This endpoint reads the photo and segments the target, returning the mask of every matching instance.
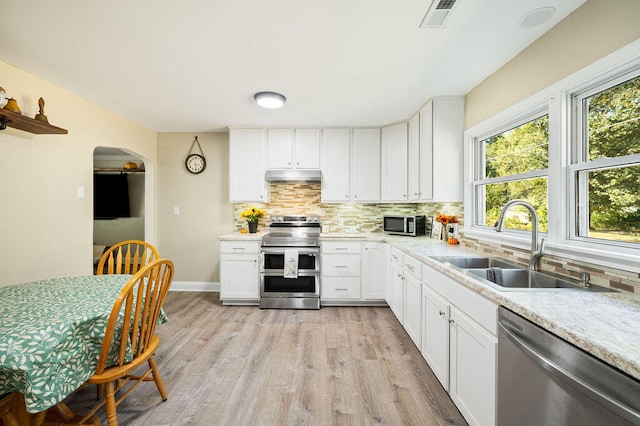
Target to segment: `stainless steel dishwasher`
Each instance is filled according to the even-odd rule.
[[[507,309],[499,307],[498,349],[498,424],[502,426],[521,425],[586,425],[640,425],[640,382],[625,374]]]

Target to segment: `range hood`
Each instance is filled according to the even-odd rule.
[[[318,169],[270,169],[266,171],[265,176],[266,181],[271,182],[288,182],[292,183],[299,182],[317,182],[315,183],[321,182],[321,171]]]

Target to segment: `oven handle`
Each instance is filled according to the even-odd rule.
[[[516,347],[523,351],[533,361],[537,364],[576,389],[582,392],[601,404],[607,407],[614,412],[628,419],[638,419],[640,415],[636,411],[606,394],[596,387],[592,386],[554,362],[545,357],[525,342],[518,336],[507,326],[500,321],[498,325],[500,329]]]
[[[315,256],[319,254],[320,250],[316,248],[299,248],[291,247],[291,249],[295,249],[301,254],[307,254]],[[284,254],[285,248],[261,248],[261,255],[268,254]]]

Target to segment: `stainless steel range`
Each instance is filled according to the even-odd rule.
[[[270,232],[262,238],[260,261],[260,308],[301,309],[320,309],[320,247],[319,238],[321,226],[318,217],[308,216],[279,216],[271,218]]]

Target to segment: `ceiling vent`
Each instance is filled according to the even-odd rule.
[[[458,0],[433,0],[422,21],[419,26],[422,28],[442,28],[445,21],[452,11]]]

